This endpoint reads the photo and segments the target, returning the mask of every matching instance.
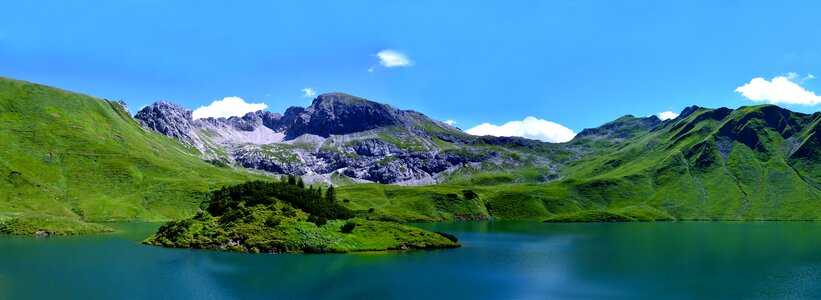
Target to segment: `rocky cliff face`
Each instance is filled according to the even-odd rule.
[[[192,113],[177,105],[161,102],[143,108],[135,117],[143,126],[199,148],[206,159],[219,159],[241,167],[264,170],[275,173],[307,176],[313,180],[332,181],[376,182],[408,185],[429,184],[440,182],[454,171],[464,168],[473,170],[511,168],[535,163],[544,167],[551,166],[552,162],[533,156],[532,152],[546,143],[518,138],[474,137],[448,125],[431,119],[421,113],[397,109],[391,106],[340,93],[319,95],[308,108],[291,107],[282,115],[265,111],[251,112],[242,117],[192,119]]]
[[[314,100],[311,106],[300,113],[288,127],[286,131],[286,138],[295,138],[305,134],[312,134],[324,137],[360,132],[381,127],[405,125],[403,117],[404,112],[388,105],[382,104],[345,94],[334,93],[321,95]]]
[[[193,144],[197,138],[193,134],[194,124],[191,111],[186,109],[179,105],[164,101],[161,101],[145,107],[138,112],[134,117],[143,127],[154,130],[167,136],[178,139],[183,142]]]

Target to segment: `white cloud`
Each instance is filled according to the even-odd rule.
[[[770,81],[760,77],[753,79],[748,83],[735,89],[735,91],[739,93],[747,99],[758,102],[766,102],[774,104],[794,104],[812,106],[821,103],[821,96],[816,95],[814,92],[806,90],[797,83],[791,80],[796,79],[799,83],[816,78],[812,74],[800,79],[796,73],[791,72],[784,76],[779,76],[775,77]]]
[[[302,95],[302,97],[312,97],[316,95],[316,91],[312,88],[310,87],[305,88],[301,89]]]
[[[473,135],[512,136],[516,136],[557,143],[560,142],[566,142],[572,139],[576,134],[570,129],[556,123],[530,116],[521,121],[512,121],[500,126],[488,123],[484,123],[465,131]]]
[[[679,114],[671,111],[665,111],[657,114],[657,115],[661,120],[665,120],[674,119],[679,116]]]
[[[400,52],[390,49],[386,49],[378,52],[376,55],[379,59],[381,65],[388,68],[397,67],[409,67],[413,65],[413,62],[404,54]],[[371,68],[368,70],[372,72]]]
[[[242,99],[238,97],[225,97],[224,99],[215,101],[208,106],[202,106],[193,111],[193,118],[196,119],[212,117],[217,118],[221,117],[242,116],[249,112],[261,110],[267,108],[267,105],[263,103],[247,103]]]
[[[444,123],[452,126],[456,124],[457,122],[453,120],[447,120],[445,121],[444,122]]]

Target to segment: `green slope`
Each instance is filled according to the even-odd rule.
[[[818,171],[819,157],[807,149],[818,150],[806,144],[818,140],[818,121],[821,114],[805,115],[770,105],[762,105],[734,110],[698,108],[685,117],[663,123],[648,132],[601,150],[594,156],[578,161],[564,171],[568,178],[552,184],[564,185],[576,192],[578,198],[590,201],[592,208],[618,208],[630,205],[642,204],[662,210],[679,219],[714,220],[816,220],[821,218],[821,196]],[[594,189],[585,189],[584,186],[598,186]]]
[[[0,77],[0,138],[3,142],[0,152],[0,221],[22,216],[41,215],[94,222],[101,221],[153,221],[175,219],[192,214],[201,200],[201,195],[218,187],[259,177],[246,172],[213,166],[199,159],[197,150],[185,147],[177,141],[143,129],[116,103],[40,85]]]
[[[564,146],[579,157],[561,168],[561,179],[542,184],[526,183],[498,184],[515,181],[505,178],[518,178],[531,183],[526,175],[535,172],[527,167],[506,171],[467,174],[440,186],[421,187],[353,186],[340,188],[340,196],[350,198],[349,208],[373,207],[378,212],[409,220],[432,220],[451,219],[473,206],[484,205],[487,212],[471,211],[473,218],[544,219],[589,221],[614,220],[613,216],[627,216],[622,220],[666,220],[672,218],[682,220],[821,220],[821,136],[819,132],[820,112],[810,115],[797,113],[771,105],[761,105],[734,110],[723,108],[718,109],[690,108],[678,119],[662,122],[652,118],[624,117],[595,129],[587,130]],[[455,194],[466,187],[478,193],[480,200],[455,202],[449,207],[440,207],[433,194]]]

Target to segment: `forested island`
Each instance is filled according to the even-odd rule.
[[[192,218],[170,222],[160,228],[157,233],[143,242],[147,244],[168,247],[202,249],[257,253],[286,253],[301,252],[312,253],[419,249],[452,248],[461,246],[454,236],[443,233],[435,233],[393,222],[369,220],[368,211],[352,211],[337,203],[333,186],[328,187],[323,193],[323,188],[306,187],[302,179],[294,176],[286,176],[283,181],[253,181],[216,190],[208,194],[196,216]]]

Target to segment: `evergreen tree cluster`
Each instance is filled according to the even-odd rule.
[[[248,207],[260,204],[267,205],[274,204],[277,199],[288,203],[292,206],[308,213],[312,219],[318,220],[351,219],[354,215],[352,211],[334,202],[335,196],[332,187],[328,189],[323,197],[321,189],[305,189],[303,180],[289,176],[284,182],[252,181],[233,186],[225,187],[210,193],[206,202],[207,210],[211,215],[220,216],[242,205]]]

